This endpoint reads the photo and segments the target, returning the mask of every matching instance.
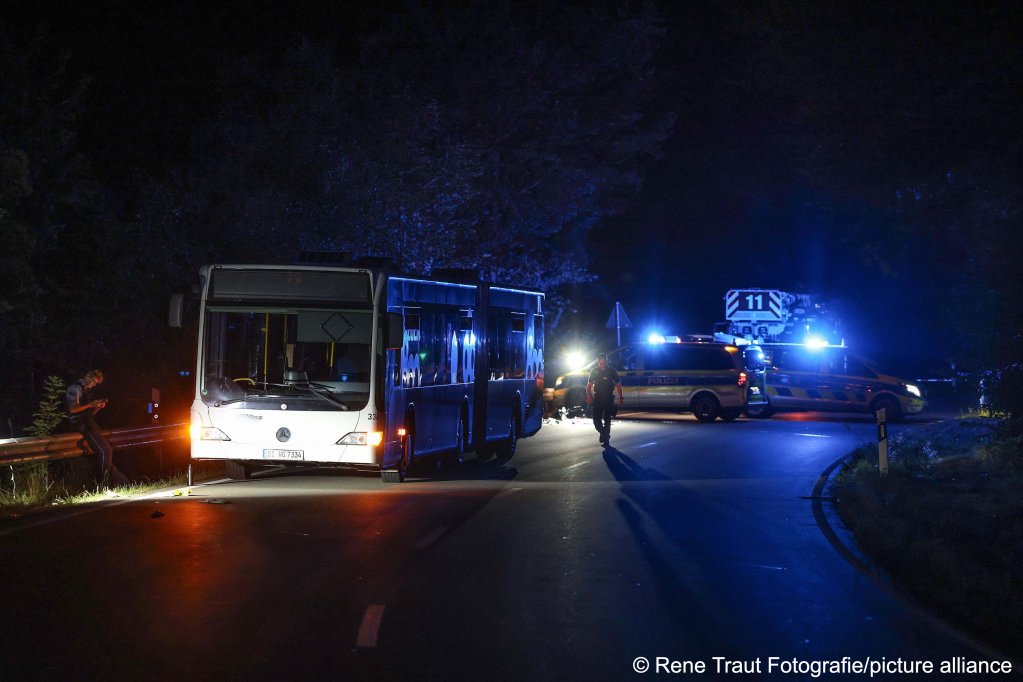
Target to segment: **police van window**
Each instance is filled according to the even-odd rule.
[[[727,352],[723,349],[710,347],[698,348],[666,344],[668,345],[652,346],[647,354],[643,369],[658,371],[712,371],[729,369],[733,367],[731,359]]]
[[[689,350],[694,356],[694,369],[705,371],[728,370],[734,367],[731,357],[728,351],[717,348],[695,348]]]
[[[679,357],[680,351],[685,350],[675,346],[661,345],[648,346],[646,350],[643,366],[643,370],[662,371],[680,369],[681,358]]]
[[[759,347],[749,346],[744,349],[744,356],[745,366],[747,370],[756,371],[761,371],[765,369],[765,359],[762,351]]]
[[[815,352],[799,347],[792,348],[777,348],[773,352],[772,366],[780,370],[787,371],[820,372],[820,356]]]
[[[876,374],[865,365],[862,361],[855,357],[846,353],[837,353],[831,357],[829,369],[831,373],[852,376],[870,378],[876,378]]]

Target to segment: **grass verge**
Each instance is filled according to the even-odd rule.
[[[127,485],[108,488],[95,481],[94,464],[90,457],[52,462],[41,462],[2,467],[7,472],[0,488],[0,519],[17,518],[47,509],[85,504],[109,499],[113,497],[131,497],[166,488],[184,486],[187,482],[187,475],[183,471],[160,479],[133,482]],[[224,474],[222,463],[217,462],[195,462],[193,466],[193,480],[197,482],[220,477]]]
[[[1023,526],[1023,437],[1005,432],[999,419],[962,419],[931,425],[890,440],[888,477],[878,476],[876,445],[859,449],[830,490],[844,524],[854,533],[861,547],[897,584],[941,616],[1015,657],[1023,654]]]

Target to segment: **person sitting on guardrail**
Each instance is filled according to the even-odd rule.
[[[103,382],[104,376],[101,370],[91,369],[77,381],[70,384],[65,395],[65,404],[71,423],[82,434],[98,458],[100,478],[104,482],[116,485],[126,485],[130,480],[113,464],[113,449],[102,433],[95,419],[95,415],[108,404],[107,399],[92,399],[91,390]]]

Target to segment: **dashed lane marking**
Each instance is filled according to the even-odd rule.
[[[379,630],[385,609],[385,605],[370,605],[367,608],[361,623],[356,640],[356,647],[363,648],[374,648],[377,644]]]

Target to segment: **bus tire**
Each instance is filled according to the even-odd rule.
[[[518,437],[518,430],[516,414],[518,410],[516,405],[513,409],[510,415],[508,437],[501,442],[498,447],[498,453],[501,458],[509,458],[513,456],[516,450]]]
[[[449,468],[456,468],[462,466],[465,457],[466,447],[465,420],[463,416],[460,416],[457,424],[456,441],[454,449],[444,458]]]
[[[886,395],[876,397],[871,404],[871,412],[875,414],[881,409],[884,408],[886,412],[886,422],[897,422],[901,421],[903,417],[899,401],[894,397]]]
[[[697,419],[702,422],[712,422],[719,416],[720,410],[720,405],[716,397],[709,393],[700,393],[691,401],[691,410]]]
[[[229,460],[225,460],[225,470],[227,478],[234,480],[249,480],[251,477],[252,469],[251,465],[236,461]]]
[[[410,430],[406,433],[402,456],[398,464],[397,471],[399,483],[407,480],[415,462],[415,433]]]

